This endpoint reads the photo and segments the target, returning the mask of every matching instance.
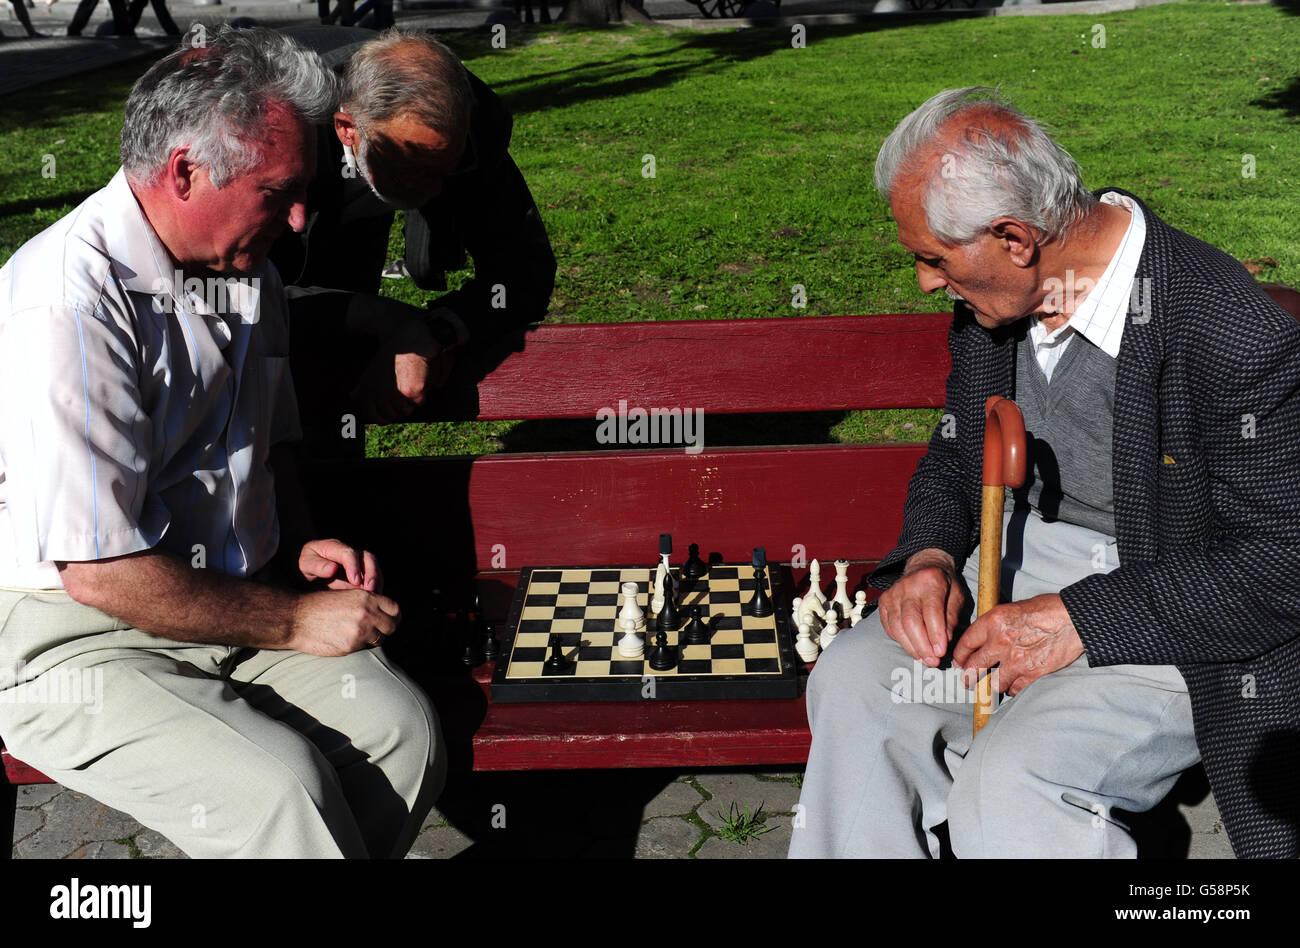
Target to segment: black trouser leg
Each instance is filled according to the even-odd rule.
[[[91,16],[99,0],[81,0],[67,29],[67,36],[79,36]]]
[[[150,0],[151,6],[160,26],[167,35],[176,37],[180,36],[182,32],[167,10],[166,4],[166,0]]]
[[[36,31],[33,26],[25,4],[23,0],[12,0],[12,4],[15,10],[17,18],[20,22],[29,37],[36,35]]]
[[[114,33],[119,36],[132,36],[134,32],[130,15],[125,0],[108,0],[114,25]]]

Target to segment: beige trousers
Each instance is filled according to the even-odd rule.
[[[58,591],[0,589],[0,737],[14,755],[62,784],[127,813],[195,857],[399,857],[406,852],[444,783],[446,764],[437,718],[426,696],[376,649],[334,659],[287,651],[256,650],[230,669],[237,648],[177,642],[135,629]]]

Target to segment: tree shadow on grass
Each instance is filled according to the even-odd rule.
[[[111,60],[103,67],[91,66],[86,72],[45,82],[34,88],[27,88],[0,98],[0,123],[6,127],[42,128],[67,122],[69,115],[96,112],[114,112],[120,117],[131,86],[153,63],[172,49],[167,48],[144,49],[139,56],[128,61]],[[48,69],[51,52],[45,48],[6,50],[0,46],[0,65],[7,76],[20,77]]]
[[[1286,85],[1273,91],[1266,96],[1253,100],[1250,104],[1257,107],[1281,110],[1288,113],[1294,118],[1300,118],[1300,77],[1293,77]]]
[[[100,188],[70,190],[68,191],[43,197],[18,200],[0,204],[0,219],[32,213],[36,211],[54,209],[70,209],[78,205]],[[7,181],[9,176],[0,176],[0,194],[8,189]]]
[[[776,23],[772,27],[738,28],[733,31],[691,31],[690,35],[677,34],[672,48],[643,53],[617,54],[566,69],[545,71],[491,84],[493,89],[508,105],[513,115],[564,108],[576,103],[617,98],[672,86],[682,80],[697,76],[717,76],[721,82],[730,68],[791,47],[791,35],[788,27]],[[944,18],[931,15],[889,17],[849,24],[818,27],[818,41],[937,21]],[[450,36],[446,37],[473,70],[477,42],[473,49]]]

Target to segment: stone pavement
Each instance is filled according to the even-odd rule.
[[[784,859],[798,796],[799,768],[751,770],[705,771],[689,774],[672,771],[609,771],[455,775],[437,809],[431,813],[407,859],[492,858]],[[15,858],[60,859],[185,858],[169,841],[119,812],[57,785],[20,787],[12,853]],[[1216,809],[1198,773],[1186,777],[1139,837],[1144,855],[1230,860],[1233,856]],[[751,833],[743,832],[746,811],[750,817]]]

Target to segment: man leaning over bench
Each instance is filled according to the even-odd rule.
[[[0,271],[0,676],[0,735],[16,755],[63,784],[126,812],[194,856],[401,856],[443,784],[445,762],[437,720],[426,697],[373,647],[398,626],[398,605],[381,594],[382,577],[373,556],[336,540],[310,540],[287,565],[322,588],[300,593],[268,582],[280,535],[271,465],[277,443],[297,436],[297,411],[287,367],[288,335],[283,288],[264,254],[286,223],[300,229],[314,154],[313,125],[333,114],[336,84],[317,56],[270,30],[223,32],[206,48],[179,50],[156,64],[132,89],[122,133],[123,167],[103,190],[21,248]]]

